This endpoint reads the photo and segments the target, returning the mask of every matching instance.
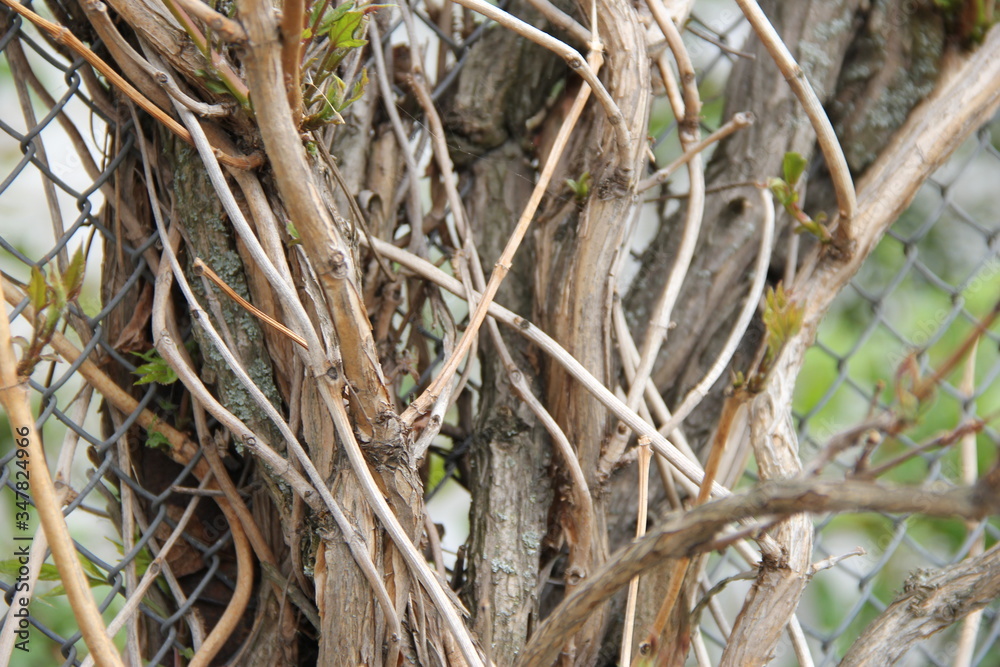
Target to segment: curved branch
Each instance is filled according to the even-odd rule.
[[[849,228],[857,208],[857,195],[844,154],[828,116],[805,75],[755,0],[736,0],[739,6],[801,103],[817,135],[817,139],[834,183],[843,228]]]
[[[50,35],[53,40],[66,46],[79,55],[103,75],[126,96],[168,128],[172,132],[189,144],[193,143],[189,132],[181,125],[136,89],[66,28],[40,16],[14,0],[0,0],[3,4],[27,19]],[[230,155],[215,148],[219,160],[230,166],[242,169],[250,169],[260,165],[260,155]]]
[[[595,72],[580,53],[563,42],[513,16],[499,8],[482,0],[455,0],[457,4],[479,13],[562,57],[573,70],[577,71],[593,90],[596,97],[604,109],[609,121],[614,127],[622,165],[626,168],[630,168],[632,139],[623,113],[596,75]]]
[[[766,518],[770,522],[801,513],[854,512],[918,513],[939,517],[979,519],[1000,512],[1000,479],[981,482],[975,486],[936,492],[921,488],[888,488],[866,482],[797,480],[766,482],[745,493],[709,503],[684,514],[667,520],[644,538],[615,553],[606,564],[557,607],[536,633],[519,657],[518,666],[554,664],[560,647],[560,638],[573,634],[583,623],[592,610],[635,577],[668,559],[708,552],[722,547],[742,536],[744,531],[725,533],[726,527],[734,521],[752,517]]]
[[[53,552],[53,557],[72,609],[88,649],[99,657],[102,665],[121,666],[123,662],[106,629],[82,569],[62,511],[28,401],[27,385],[16,375],[17,362],[12,345],[8,317],[5,308],[0,316],[0,402],[8,415],[14,441],[28,453],[30,485],[41,524]],[[6,288],[6,280],[0,275],[0,285]]]
[[[841,663],[841,667],[860,667],[864,665],[893,665],[916,643],[960,620],[967,615],[983,608],[1000,596],[1000,545],[995,545],[989,551],[945,568],[930,576],[921,570],[912,574],[903,585],[903,590],[886,610],[875,619],[852,645]]]

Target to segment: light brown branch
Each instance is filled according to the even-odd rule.
[[[972,557],[931,574],[921,570],[911,575],[903,585],[903,591],[884,612],[865,628],[861,636],[855,641],[841,663],[842,667],[878,666],[895,664],[914,644],[950,626],[957,621],[982,609],[1000,596],[1000,545],[996,545],[980,556]]]
[[[736,0],[738,4],[801,104],[815,131],[835,188],[842,228],[852,229],[853,219],[857,209],[857,197],[853,181],[842,149],[830,121],[804,73],[755,0]]]
[[[308,350],[308,345],[303,337],[297,334],[284,325],[251,304],[242,297],[219,277],[200,257],[195,257],[193,265],[194,271],[197,276],[203,274],[228,296],[249,312],[302,347]]]
[[[648,476],[651,453],[647,438],[643,436],[639,442],[639,479],[638,508],[637,515],[636,538],[640,539],[645,536],[648,517]],[[634,627],[639,578],[634,576],[630,581],[625,613],[625,617],[619,665],[631,665],[631,649]]]
[[[55,41],[66,46],[82,57],[112,84],[139,106],[187,143],[192,143],[191,137],[188,131],[136,89],[67,29],[38,15],[15,0],[0,0],[3,4],[24,17],[43,30]],[[230,166],[242,169],[251,169],[261,164],[259,155],[231,155],[215,148],[219,160]]]
[[[764,517],[775,520],[801,513],[853,512],[918,513],[939,517],[978,519],[1000,512],[999,479],[974,486],[944,491],[933,491],[921,488],[889,488],[870,483],[842,481],[787,480],[763,483],[748,492],[708,503],[682,515],[669,518],[641,540],[616,552],[606,563],[555,609],[534,635],[519,657],[518,667],[553,664],[558,656],[560,638],[573,634],[582,624],[591,611],[635,577],[667,559],[707,552],[721,547],[740,537],[740,533],[724,533],[725,527],[733,522],[750,517]]]
[[[245,44],[247,37],[245,31],[239,23],[214,10],[201,0],[175,0],[185,11],[204,22],[212,31],[218,34],[228,42],[238,45]],[[301,37],[301,27],[296,38]],[[287,12],[288,3],[285,4],[285,11]]]
[[[579,52],[557,39],[520,20],[501,9],[482,0],[456,0],[457,3],[489,18],[562,57],[573,70],[577,71],[594,91],[595,96],[604,109],[615,132],[622,165],[626,169],[630,168],[632,137],[624,117],[620,109],[596,75],[596,73]]]
[[[305,16],[305,0],[287,0],[283,3],[280,27],[281,41],[281,61],[289,104],[294,122],[297,127],[301,124],[303,113],[303,101],[301,75],[301,50]],[[182,1],[199,2],[199,0],[184,0]]]
[[[34,503],[39,515],[39,519],[53,553],[53,557],[76,620],[88,649],[100,659],[102,665],[123,667],[122,660],[106,629],[77,556],[61,507],[30,408],[26,380],[17,376],[17,361],[12,344],[7,312],[5,307],[0,315],[0,402],[8,416],[14,444],[28,452],[28,475]],[[7,281],[0,275],[0,285],[6,293]]]
[[[449,382],[461,360],[467,353],[503,280],[509,272],[515,254],[526,233],[546,191],[570,136],[590,95],[591,89],[586,85],[581,87],[567,116],[563,122],[547,158],[541,174],[510,238],[496,263],[482,297],[476,304],[468,325],[454,352],[434,381],[420,397],[413,401],[402,416],[403,422],[411,423],[430,406],[442,391],[444,383]],[[602,61],[600,54],[591,53],[593,70],[598,71]],[[443,129],[438,129],[443,142]]]
[[[259,0],[240,0],[237,4],[251,42],[245,64],[250,88],[255,99],[268,101],[256,106],[255,113],[267,154],[271,161],[281,197],[302,240],[302,246],[314,267],[327,300],[339,340],[343,373],[355,388],[356,401],[352,401],[352,410],[361,431],[370,437],[371,430],[365,415],[378,416],[392,405],[380,367],[368,317],[356,279],[356,272],[350,248],[328,212],[298,133],[287,98],[281,67],[279,45],[273,38],[278,29],[270,4]]]

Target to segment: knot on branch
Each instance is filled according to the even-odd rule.
[[[333,249],[329,256],[330,268],[330,273],[336,278],[340,280],[347,278],[348,274],[348,266],[346,253],[339,249]]]
[[[633,169],[628,166],[623,166],[619,165],[613,169],[612,173],[601,181],[597,189],[598,198],[602,200],[607,200],[625,197],[629,192],[632,186]]]

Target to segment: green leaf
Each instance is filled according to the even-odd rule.
[[[90,586],[107,586],[108,583],[98,568],[81,554],[78,555],[82,568]],[[14,581],[19,574],[20,561],[16,559],[0,561],[0,577]],[[39,571],[38,581],[62,581],[61,576],[55,564],[43,563]],[[47,596],[65,595],[65,589],[60,585],[49,592]]]
[[[50,272],[48,284],[51,298],[50,304],[52,307],[48,314],[47,321],[47,326],[54,328],[59,318],[64,313],[68,300],[68,296],[64,280],[57,266],[53,265],[50,268]]]
[[[286,220],[286,229],[290,236],[292,240],[289,245],[296,245],[301,243],[301,239],[299,234],[295,226],[291,220]]]
[[[139,385],[148,384],[154,382],[163,385],[169,385],[175,382],[178,378],[175,372],[159,354],[154,348],[144,353],[133,352],[133,354],[143,359],[146,363],[137,367],[132,373],[140,377],[134,384]]]
[[[366,68],[363,68],[360,78],[355,83],[350,97],[342,102],[337,111],[342,112],[349,106],[356,101],[361,98],[369,82]]]
[[[566,179],[566,184],[573,192],[578,202],[582,202],[589,195],[590,179],[590,172],[584,172],[578,180],[570,179]]]
[[[32,266],[31,271],[31,277],[29,282],[28,291],[29,299],[36,316],[48,305],[48,300],[47,295],[48,289],[46,284],[45,275],[37,266]]]
[[[784,179],[790,186],[794,187],[798,182],[806,166],[806,160],[801,154],[794,152],[789,152],[784,154],[783,163],[783,171]]]
[[[332,24],[340,19],[348,12],[354,9],[354,2],[345,2],[334,8],[327,10],[319,24],[316,30],[319,35],[323,35],[329,31]],[[315,2],[310,19],[310,24],[315,24],[317,20],[317,14],[322,8],[323,2]]]
[[[166,453],[170,452],[172,448],[168,438],[161,432],[154,429],[147,431],[147,438],[145,444],[146,447],[153,449],[157,449]]]
[[[779,178],[770,178],[768,181],[768,186],[780,204],[786,209],[796,203],[799,194],[785,181]]]
[[[70,262],[65,274],[62,277],[63,286],[68,300],[71,301],[78,297],[82,289],[84,279],[85,267],[85,258],[83,254],[82,248],[78,248]]]
[[[768,360],[773,359],[784,344],[801,329],[803,315],[803,309],[792,302],[780,282],[776,289],[769,287],[765,296],[765,310],[762,318],[767,332]]]
[[[231,93],[229,87],[217,76],[213,72],[203,69],[196,69],[195,74],[201,78],[206,88],[212,92],[218,94],[227,94]]]
[[[351,2],[342,5],[334,10],[334,15],[328,20],[323,21],[319,30],[320,34],[326,34],[330,42],[332,48],[347,48],[352,45],[347,43],[353,41],[354,34],[359,27],[364,16],[364,12],[354,10],[355,4]]]

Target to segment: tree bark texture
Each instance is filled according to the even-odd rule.
[[[199,375],[221,404],[302,471],[289,452],[297,437],[347,521],[348,531],[291,491],[278,472],[258,463],[220,427],[212,435],[231,467],[252,466],[252,507],[286,582],[316,603],[320,627],[313,628],[259,576],[256,603],[231,639],[234,648],[246,639],[245,664],[303,663],[384,665],[398,651],[398,664],[466,664],[428,588],[394,542],[359,472],[366,471],[412,544],[429,548],[423,496],[429,458],[417,462],[412,451],[426,422],[401,422],[403,378],[433,369],[434,347],[415,333],[425,311],[444,312],[442,293],[427,280],[382,270],[373,251],[360,249],[361,225],[375,237],[404,245],[400,224],[420,224],[433,244],[455,254],[440,229],[450,212],[438,164],[426,168],[431,211],[407,211],[407,150],[382,105],[404,110],[403,135],[423,122],[410,87],[421,71],[407,62],[407,47],[385,42],[399,99],[382,100],[372,85],[337,128],[302,136],[288,99],[277,15],[270,1],[238,0],[236,9],[249,40],[225,52],[239,55],[253,105],[222,122],[203,122],[217,147],[265,152],[268,161],[255,172],[228,171],[228,184],[283,279],[293,286],[302,308],[287,303],[234,229],[194,150],[161,133],[156,167],[163,207],[183,237],[182,258],[199,298],[252,378],[295,435],[290,439],[259,409],[187,313],[177,313],[180,327],[193,330]],[[559,665],[614,665],[621,641],[621,600],[595,594],[586,615],[565,624],[560,645],[523,653],[549,613],[593,583],[613,552],[631,542],[635,531],[635,474],[631,465],[609,477],[598,470],[614,424],[604,406],[560,365],[519,337],[502,333],[516,365],[570,441],[583,472],[595,513],[590,524],[579,523],[569,474],[539,420],[519,397],[486,326],[481,328],[476,354],[481,365],[475,415],[471,390],[460,397],[460,426],[442,432],[453,441],[450,459],[473,499],[463,569],[452,573],[468,623],[483,652],[498,666],[558,655]],[[622,147],[604,107],[591,100],[580,119],[528,234],[495,300],[536,323],[607,388],[628,388],[616,358],[611,313],[622,286],[614,274],[628,232],[643,203],[635,185],[647,172],[647,137],[652,91],[644,12],[626,0],[597,0],[596,14],[604,61],[599,76],[622,113],[632,144]],[[706,172],[706,186],[730,186],[708,196],[698,245],[651,378],[669,405],[677,403],[713,363],[748,292],[763,212],[751,181],[779,175],[787,151],[813,159],[806,209],[832,209],[835,200],[806,115],[760,41],[752,33],[727,83],[723,121],[748,110],[756,122],[718,144]],[[467,214],[485,268],[500,256],[581,81],[561,58],[509,30],[494,26],[466,53],[464,67],[438,102]],[[944,20],[925,2],[845,0],[763,1],[763,8],[828,109],[856,178],[866,172],[917,103],[933,89],[947,42]],[[769,531],[770,544],[721,660],[724,665],[764,664],[794,611],[810,574],[812,526],[806,515],[791,515]],[[801,356],[789,351],[759,393],[747,402],[749,440],[763,481],[795,477],[802,470],[790,407]],[[182,75],[186,88],[215,103],[227,98],[205,83],[206,60],[159,3],[110,1],[120,18]],[[661,211],[637,277],[622,298],[632,335],[639,341],[678,252],[684,218]],[[661,639],[661,664],[684,664],[702,563],[696,556],[681,583],[680,600]],[[317,332],[306,354],[193,274],[196,255],[267,316]],[[658,612],[678,553],[646,555],[635,642],[639,643]],[[132,164],[121,184],[133,213],[123,233],[136,246],[155,230],[138,164]],[[120,353],[149,350],[147,294],[133,289],[126,298],[136,320],[111,322]],[[103,297],[111,300],[143,262],[155,268],[160,251],[125,258],[107,243]],[[683,428],[699,455],[717,425],[727,374]],[[165,456],[139,446],[131,463],[144,485],[161,491]],[[771,283],[799,257],[788,251],[792,222],[780,215]],[[745,337],[731,368],[744,371],[762,342],[764,327],[757,321]],[[872,632],[924,633],[940,626],[888,615]],[[652,523],[676,521],[661,484],[654,480]],[[136,86],[169,113],[171,101],[148,74],[136,74]],[[206,567],[189,549],[171,563],[193,581]],[[515,0],[506,9],[545,30],[556,32],[535,10]],[[391,601],[387,615],[361,563],[369,558]],[[559,6],[587,26],[591,3]],[[317,145],[332,152],[347,185],[341,188]],[[411,250],[430,260],[428,245],[410,228]],[[213,507],[201,519],[206,536],[222,516]],[[565,182],[586,177],[590,190],[572,192]],[[232,549],[221,552],[227,573],[235,569]],[[959,592],[960,605],[978,606],[979,600]],[[127,437],[141,443],[146,434],[134,427]],[[457,13],[429,18],[448,26]],[[356,439],[365,460],[351,458]],[[358,202],[366,221],[349,213]],[[732,486],[743,469],[721,482]],[[119,426],[109,413],[105,430]],[[198,608],[210,620],[220,612]]]

